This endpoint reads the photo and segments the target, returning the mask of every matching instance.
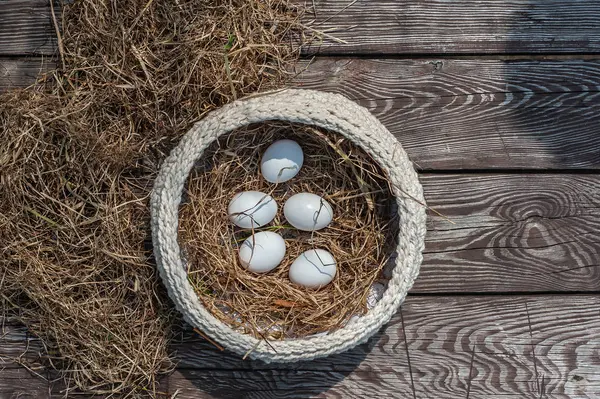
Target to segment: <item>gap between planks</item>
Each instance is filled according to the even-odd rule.
[[[468,170],[482,172],[495,170],[508,173],[531,170],[586,173],[600,170],[600,152],[595,150],[600,129],[600,61],[522,61],[516,62],[481,60],[402,60],[335,58],[316,58],[313,63],[300,62],[294,86],[340,93],[366,107],[377,116],[398,139],[420,171],[447,171]],[[0,62],[0,87],[22,86],[32,82],[38,68],[32,61],[21,60]]]
[[[333,397],[356,398],[369,397],[454,399],[459,397],[480,398],[486,397],[545,398],[595,397],[600,391],[600,360],[596,355],[600,347],[600,295],[566,297],[558,296],[518,297],[408,298],[402,309],[374,339],[346,353],[315,361],[285,365],[269,365],[252,361],[241,362],[239,357],[218,351],[199,337],[189,336],[174,346],[181,360],[180,368],[170,379],[171,389],[179,388],[183,398],[233,397],[234,392],[245,392],[248,398],[275,397]],[[410,369],[415,378],[411,381]]]

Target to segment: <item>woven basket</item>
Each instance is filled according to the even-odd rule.
[[[155,257],[160,274],[171,298],[188,323],[204,332],[227,349],[242,355],[250,352],[250,357],[268,362],[290,362],[317,358],[347,350],[365,341],[387,323],[400,306],[419,271],[424,243],[426,217],[422,189],[411,163],[398,142],[380,122],[364,108],[340,95],[308,90],[293,90],[289,89],[255,96],[234,102],[214,111],[193,126],[164,162],[156,180],[151,200],[152,230]],[[341,134],[369,153],[386,172],[397,200],[400,224],[395,266],[387,289],[378,303],[366,315],[354,319],[345,326],[328,334],[288,340],[263,342],[252,336],[235,331],[206,310],[189,282],[178,242],[178,213],[185,181],[194,164],[202,155],[205,149],[220,136],[240,127],[263,121],[285,121],[316,126]]]

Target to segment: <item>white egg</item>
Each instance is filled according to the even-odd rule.
[[[304,158],[302,149],[295,141],[289,140],[279,140],[270,145],[265,152],[261,161],[261,172],[265,179],[272,183],[279,183],[287,181],[296,176],[302,167]]]
[[[277,233],[265,231],[266,232],[258,232],[244,241],[239,251],[239,257],[243,266],[252,272],[263,273],[269,272],[278,266],[284,258],[286,251],[286,247],[284,239]]]
[[[322,249],[313,249],[302,253],[292,264],[290,268],[289,275],[290,280],[294,283],[309,288],[316,289],[324,286],[332,281],[336,274],[336,262],[331,253]]]
[[[284,215],[288,222],[294,227],[300,230],[307,231],[314,231],[322,229],[329,225],[333,217],[333,211],[331,205],[324,199],[317,195],[309,193],[299,193],[289,198],[284,205]]]
[[[264,193],[256,191],[245,191],[235,195],[229,204],[228,209],[228,214],[232,222],[238,226],[247,229],[261,227],[272,221],[276,214],[278,208],[275,200],[270,196]]]

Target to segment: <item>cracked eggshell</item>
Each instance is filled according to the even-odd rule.
[[[230,202],[228,208],[228,214],[231,221],[236,225],[245,229],[257,228],[265,225],[271,222],[277,213],[278,208],[275,200],[270,196],[264,193],[256,191],[247,191],[236,194]]]
[[[300,170],[303,164],[304,157],[302,149],[295,141],[284,139],[275,142],[269,146],[263,155],[261,162],[261,173],[266,180],[272,183],[281,183],[289,180],[296,176]]]
[[[332,254],[326,250],[320,249],[313,249],[302,253],[292,264],[289,271],[289,277],[292,282],[301,286],[312,289],[318,289],[330,283],[335,277],[337,270],[337,264]]]
[[[239,257],[242,265],[250,271],[258,273],[266,273],[276,268],[281,262],[285,256],[286,250],[285,240],[279,234],[272,232],[266,231],[256,233],[244,241],[241,246],[239,252]]]
[[[308,193],[299,193],[289,198],[284,205],[284,215],[287,221],[294,227],[300,230],[307,231],[316,231],[325,228],[331,223],[333,216],[333,210],[330,204],[324,199],[316,194]]]

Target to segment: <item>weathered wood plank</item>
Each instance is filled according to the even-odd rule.
[[[600,291],[600,265],[598,261],[600,250],[600,174],[422,174],[420,178],[428,205],[445,216],[429,213],[424,259],[419,276],[411,293],[473,293],[569,291],[567,292]]]
[[[7,55],[15,55],[19,56],[32,55],[51,55],[55,53],[56,49],[56,34],[54,29],[48,0],[12,0],[0,2],[0,56]],[[58,21],[60,21],[60,10],[56,10]]]
[[[26,364],[35,372],[44,373],[40,365],[40,357],[43,352],[43,345],[39,339],[28,335],[25,326],[13,324],[2,324],[2,317],[0,317],[0,370],[5,369],[12,369],[21,368],[20,363]]]
[[[341,92],[371,109],[398,138],[416,164],[424,170],[447,169],[512,168],[527,169],[600,168],[600,157],[598,142],[600,134],[600,61],[503,62],[499,61],[445,60],[437,62],[422,60],[360,60],[320,58],[299,77],[297,84],[302,87]],[[0,90],[7,85],[16,87],[32,83],[34,74],[52,67],[52,62],[38,66],[35,59],[0,61]]]
[[[428,298],[409,298],[403,309],[408,347],[413,369],[421,370],[434,384],[423,384],[424,392],[429,392],[425,397],[450,397],[462,388],[464,392],[479,393],[480,397],[521,393],[523,397],[587,397],[583,396],[570,396],[574,376],[576,381],[585,381],[586,386],[582,392],[592,397],[600,388],[600,380],[596,377],[600,371],[600,359],[597,355],[600,348],[599,314],[600,308],[600,296],[582,296],[500,297],[492,299],[488,297],[468,297],[446,298],[447,303],[443,304]]]
[[[561,0],[523,0],[488,2],[473,0],[450,1],[442,0],[407,0],[403,1],[383,0],[315,0],[316,16],[312,15],[315,21],[312,27],[328,34],[321,43],[317,43],[307,48],[306,52],[345,54],[359,53],[366,54],[387,54],[508,53],[583,53],[600,51],[600,2],[595,0],[574,0],[566,2]]]
[[[158,399],[176,399],[178,396],[173,396],[168,393],[167,376],[166,376],[160,380],[155,389],[151,394],[146,391],[146,395],[138,393],[136,394],[115,395],[84,393],[75,389],[73,381],[68,388],[63,378],[57,377],[51,378],[49,384],[49,395],[48,399],[64,399],[68,398],[83,399],[101,399],[113,397],[134,397]]]
[[[583,301],[564,312],[548,317],[548,309],[561,308],[568,309],[559,297],[552,297],[543,302],[528,302],[526,310],[531,321],[532,338],[535,343],[536,358],[540,384],[544,382],[547,392],[556,392],[563,395],[558,397],[573,398],[600,397],[600,333],[596,329],[596,320],[600,319],[600,296],[592,296],[585,298],[587,306]],[[565,378],[559,381],[547,377],[562,374]]]
[[[178,399],[228,398],[235,399],[242,398],[246,399],[297,398],[317,398],[324,397],[345,399],[350,398],[407,398],[412,396],[410,385],[398,382],[404,380],[404,375],[400,373],[368,372],[357,372],[347,376],[341,373],[325,372],[277,370],[249,371],[223,371],[215,370],[207,371],[191,370],[176,370],[170,381],[172,392],[179,390]]]
[[[323,40],[306,47],[305,52],[346,54],[351,53],[386,54],[511,53],[596,53],[600,51],[600,5],[599,1],[579,0],[566,3],[560,0],[521,0],[491,3],[472,0],[449,2],[442,0],[423,1],[413,0],[398,2],[383,0],[369,1],[319,0],[314,2],[317,13],[308,12],[304,22],[314,29],[327,32]],[[0,3],[0,55],[54,54],[56,48],[55,34],[47,0],[13,0]]]
[[[339,354],[307,362],[299,362],[282,365],[266,363],[249,359],[243,360],[238,356],[219,351],[190,329],[185,331],[183,335],[174,340],[173,350],[177,352],[178,369],[211,370],[269,370],[273,369],[339,373],[346,374],[355,370],[358,365],[370,365],[363,371],[383,371],[388,372],[397,371],[408,372],[408,365],[405,357],[397,357],[391,358],[384,364],[376,364],[377,358],[371,358],[374,348],[378,341],[385,338],[383,332],[378,333],[375,338],[368,343],[360,345],[352,350]],[[208,348],[212,354],[203,352]],[[224,356],[216,356],[220,353]]]
[[[20,398],[27,399],[47,398],[49,394],[48,382],[46,378],[46,371],[38,362],[39,356],[43,349],[39,340],[28,335],[25,327],[13,323],[0,317],[0,398]],[[28,364],[29,370],[18,364]]]
[[[600,263],[598,257],[600,250],[600,175],[504,174],[483,175],[479,174],[453,175],[426,174],[420,176],[428,205],[452,220],[454,224],[430,212],[423,266],[412,292],[427,293],[454,292],[487,292],[600,291]]]
[[[51,58],[34,57],[18,59],[6,58],[0,57],[0,93],[10,89],[26,87],[34,83],[39,75],[52,69],[55,65]]]
[[[424,170],[447,169],[513,168],[524,169],[561,169],[600,168],[600,152],[597,147],[600,136],[600,61],[580,61],[508,62],[484,60],[444,60],[437,62],[422,60],[362,60],[319,58],[297,80],[298,86],[342,93],[371,109],[401,142],[413,160]],[[0,58],[0,91],[7,87],[20,87],[33,83],[35,74],[52,68],[52,62],[47,58],[45,64],[39,64],[37,59],[9,60]]]
[[[5,320],[0,315],[0,399],[11,398],[37,398],[61,399],[67,397],[75,397],[79,399],[88,399],[105,397],[96,395],[86,394],[73,390],[67,390],[64,380],[53,375],[57,374],[45,368],[42,364],[44,353],[44,347],[39,338],[29,335],[24,326]],[[162,377],[157,387],[156,398],[167,397],[167,377]]]
[[[404,398],[410,397],[452,399],[459,397],[480,398],[594,398],[600,391],[600,295],[544,295],[540,296],[500,296],[408,297],[400,313],[372,340],[347,353],[313,361],[291,364],[268,364],[242,360],[237,356],[221,352],[205,341],[189,335],[176,342],[173,348],[181,362],[178,371],[171,375],[168,385],[170,395],[179,390],[178,398],[280,398],[313,397],[350,398],[377,397]],[[35,377],[24,369],[5,369],[0,372],[0,398],[7,391],[7,398],[17,392],[29,397],[47,397],[48,382]]]
[[[29,373],[25,368],[13,369],[12,368],[4,369],[0,368],[0,399],[42,399],[49,398],[48,382]]]
[[[595,397],[600,390],[600,296],[517,296],[409,297],[403,306],[402,317],[398,313],[374,340],[346,354],[323,360],[293,364],[272,365],[240,360],[238,356],[220,352],[211,345],[198,339],[184,340],[174,346],[181,361],[180,370],[170,378],[170,392],[180,389],[181,398],[239,397],[252,398],[316,397],[347,398],[379,397],[402,398],[410,397],[452,399],[459,397],[480,398],[576,398]],[[407,347],[412,371],[407,372]]]
[[[512,62],[488,60],[388,60],[333,58],[321,57],[307,67],[307,62],[300,65],[296,84],[301,87],[341,93],[370,109],[399,140],[413,161],[423,170],[500,168],[523,169],[559,169],[600,168],[600,61],[526,61]]]

